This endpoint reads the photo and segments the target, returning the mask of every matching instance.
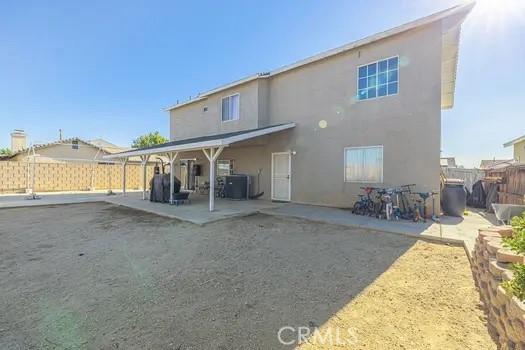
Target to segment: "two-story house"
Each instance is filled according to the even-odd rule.
[[[202,174],[213,180],[216,170],[260,176],[260,188],[266,199],[349,208],[365,185],[388,187],[415,183],[419,191],[437,191],[440,186],[441,109],[453,108],[461,24],[474,5],[470,4],[455,7],[271,71],[254,75],[208,91],[191,100],[169,107],[171,142],[150,148],[121,153],[110,157],[143,156],[161,153],[180,160],[189,159],[202,165]],[[210,195],[210,209],[213,210],[213,199]]]

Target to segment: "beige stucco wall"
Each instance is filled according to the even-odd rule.
[[[518,160],[520,162],[525,162],[525,140],[514,144],[514,159]]]
[[[257,186],[257,177],[258,169],[261,169],[260,184],[260,190],[265,192],[264,199],[270,199],[270,176],[271,160],[265,141],[264,145],[257,144],[239,145],[226,148],[222,153],[218,159],[221,160],[234,160],[234,172],[253,176],[254,186],[252,189],[252,195],[258,191]],[[209,163],[202,151],[197,151],[193,152],[183,152],[179,153],[179,159],[195,159],[197,164],[201,165],[202,171],[202,175],[197,180],[200,185],[209,180]],[[180,167],[177,161],[175,175],[180,178]]]
[[[393,37],[265,79],[256,80],[267,85],[267,91],[260,90],[261,85],[254,82],[210,96],[206,100],[171,111],[171,139],[226,131],[220,125],[220,97],[241,90],[241,112],[239,129],[293,121],[298,125],[294,129],[269,136],[265,145],[243,148],[238,145],[226,149],[220,158],[234,158],[237,172],[255,175],[261,168],[261,188],[269,199],[271,152],[296,151],[292,158],[292,182],[291,200],[295,202],[344,207],[352,205],[365,184],[344,182],[344,148],[350,146],[367,146],[384,145],[384,184],[370,184],[384,187],[415,183],[420,191],[439,190],[441,115],[441,29],[438,23]],[[371,100],[357,101],[357,66],[396,55],[400,57],[399,94]],[[256,125],[251,114],[245,114],[253,108],[243,108],[243,101],[252,101],[256,92],[260,97],[258,109],[259,121]],[[200,112],[205,104],[210,109],[204,117]],[[321,120],[326,121],[327,128],[318,127]],[[266,107],[260,104],[266,100]],[[246,124],[240,124],[246,117]],[[250,107],[258,104],[250,102]]]
[[[421,191],[439,190],[441,71],[441,29],[436,25],[394,37],[306,67],[277,76],[270,81],[270,115],[272,124],[293,120],[297,125],[288,141],[280,150],[294,149],[297,153],[292,159],[292,201],[330,205],[345,206],[353,202],[362,184],[344,182],[343,159],[344,148],[350,146],[365,146],[384,145],[384,184],[372,184],[386,187],[415,183]],[[399,94],[372,100],[356,101],[357,87],[357,66],[395,55],[400,55]],[[328,123],[324,130],[319,127],[321,119]]]
[[[270,104],[269,98],[270,94],[269,88],[270,82],[269,84],[270,79],[259,79],[258,82],[258,127],[265,127],[271,124],[269,108]]]
[[[240,130],[245,130],[257,128],[259,124],[259,84],[265,84],[255,80],[213,95],[205,99],[183,107],[170,111],[170,136],[171,140],[188,138]],[[239,102],[240,106],[240,116],[239,120],[233,121],[222,122],[221,115],[221,108],[222,98],[236,93],[240,94]],[[204,106],[209,109],[204,111]],[[263,105],[260,109],[265,110]]]

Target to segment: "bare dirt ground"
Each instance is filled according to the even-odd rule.
[[[495,349],[486,329],[466,257],[461,248],[425,243],[398,236],[296,220],[257,215],[200,227],[102,203],[91,203],[51,207],[0,209],[0,349],[266,349],[293,348],[300,329],[351,328],[353,344],[345,349]],[[280,344],[278,337],[281,327],[286,327],[280,338],[290,345]]]
[[[496,349],[487,332],[484,315],[479,303],[479,295],[473,283],[470,268],[463,249],[439,244],[431,244],[419,241],[410,250],[398,259],[390,269],[383,274],[360,295],[342,309],[320,328],[318,334],[326,337],[331,329],[352,329],[352,337],[347,337],[352,349],[385,349],[385,343],[388,349]],[[300,350],[313,349],[333,349],[337,346],[328,346],[314,337],[310,337],[309,341],[301,346]]]

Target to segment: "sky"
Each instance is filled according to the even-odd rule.
[[[57,139],[61,128],[65,137],[79,137],[85,139],[104,138],[118,145],[127,146],[139,135],[156,130],[169,137],[169,118],[165,108],[198,93],[257,72],[264,72],[455,5],[464,0],[420,0],[286,1],[280,0],[250,1],[137,1],[133,0],[45,1],[1,0],[0,5],[0,148],[10,146],[10,132],[14,129],[24,129],[33,143],[49,142]],[[505,142],[525,134],[525,0],[481,0],[464,24],[461,41],[455,104],[453,110],[442,112],[442,156],[456,156],[458,163],[468,167],[479,165],[481,159],[512,158],[512,149],[501,146]]]

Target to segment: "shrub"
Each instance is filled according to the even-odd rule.
[[[512,218],[511,224],[513,228],[513,231],[517,233],[525,233],[525,210],[520,216],[516,216]]]
[[[513,279],[503,282],[502,285],[505,290],[511,294],[515,296],[521,301],[525,301],[525,264],[513,264],[512,268],[514,272]]]
[[[155,131],[141,136],[133,140],[131,147],[134,148],[142,148],[165,143],[169,141],[170,140],[163,136],[157,131]]]
[[[504,246],[509,248],[513,251],[519,254],[525,254],[525,211],[522,215],[514,217],[511,222],[513,229],[513,236],[508,238],[503,238]]]
[[[8,156],[12,155],[12,153],[11,149],[7,148],[0,148],[0,155],[4,156]]]

